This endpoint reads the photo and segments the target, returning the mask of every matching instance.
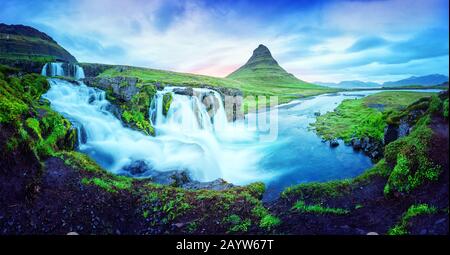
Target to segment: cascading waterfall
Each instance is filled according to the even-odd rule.
[[[152,101],[152,104],[149,110],[150,119],[157,131],[172,130],[179,130],[183,132],[204,130],[208,132],[219,134],[220,131],[223,131],[232,126],[227,120],[225,109],[220,94],[214,90],[198,88],[193,89],[193,96],[180,95],[173,92],[175,89],[183,89],[180,87],[165,87],[162,91],[158,91]],[[165,116],[163,113],[163,96],[169,92],[173,97],[169,110]],[[202,101],[209,101],[209,110],[207,107]]]
[[[242,184],[271,177],[264,174],[257,169],[257,163],[262,157],[251,144],[254,138],[252,133],[235,130],[241,126],[228,124],[222,101],[219,94],[213,90],[201,89],[194,89],[194,95],[180,95],[173,92],[174,88],[166,88],[162,91],[158,91],[149,110],[151,120],[157,132],[156,137],[147,136],[137,131],[127,128],[108,110],[111,105],[105,98],[105,92],[98,89],[89,87],[80,81],[78,86],[64,80],[52,78],[50,82],[51,88],[43,97],[49,100],[52,108],[62,114],[71,121],[78,130],[79,138],[79,150],[88,154],[104,167],[114,173],[123,173],[125,167],[136,161],[145,161],[152,169],[157,171],[188,170],[192,178],[202,181],[210,181],[221,178],[236,184]],[[166,117],[162,114],[162,100],[164,93],[172,93],[173,99]],[[53,70],[63,73],[58,63],[51,63],[50,73],[45,66],[42,74],[54,74]],[[207,95],[214,102],[209,110],[201,100],[208,100]],[[77,72],[81,75],[75,77],[82,77],[82,72]]]
[[[56,62],[52,62],[50,63],[46,63],[42,69],[41,74],[41,75],[46,76],[52,77],[57,76],[65,76],[74,78],[78,80],[85,78],[84,72],[83,68],[76,64],[68,63]]]

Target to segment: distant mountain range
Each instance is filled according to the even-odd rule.
[[[438,74],[429,74],[431,75],[419,76],[414,76],[404,79],[397,81],[386,82],[382,84],[384,87],[399,86],[417,85],[428,86],[438,85],[448,81],[449,77],[444,75]]]
[[[391,87],[412,86],[416,85],[423,86],[430,86],[439,85],[449,81],[449,77],[441,74],[429,74],[431,75],[419,76],[412,76],[408,78],[396,81],[390,81],[382,83],[360,81],[358,80],[342,81],[338,83],[326,82],[314,82],[315,84],[335,88],[368,88],[387,87]]]
[[[365,82],[357,80],[352,80],[350,81],[342,81],[338,83],[324,82],[314,82],[314,84],[330,87],[335,88],[368,88],[381,87],[382,85],[378,83],[372,82]]]

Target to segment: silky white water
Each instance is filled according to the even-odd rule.
[[[210,181],[220,178],[238,184],[267,179],[270,175],[259,170],[257,164],[261,159],[262,154],[258,153],[258,148],[254,142],[254,133],[244,132],[240,125],[235,125],[227,122],[221,99],[215,113],[209,116],[206,109],[197,96],[188,96],[175,94],[171,92],[173,88],[167,88],[163,91],[159,91],[154,99],[154,103],[149,111],[156,131],[156,137],[147,136],[137,131],[124,127],[121,122],[108,110],[111,105],[105,98],[105,92],[87,86],[80,81],[78,86],[60,79],[49,79],[51,87],[43,97],[49,100],[52,108],[65,116],[77,127],[79,136],[79,150],[88,154],[108,170],[114,173],[122,173],[124,167],[136,160],[144,160],[152,168],[157,171],[188,170],[192,178],[201,181]],[[162,97],[164,93],[172,93],[173,99],[170,109],[166,117],[162,113]],[[200,95],[209,94],[213,97],[221,97],[216,92],[204,89],[196,89],[195,94]]]

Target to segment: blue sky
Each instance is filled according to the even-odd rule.
[[[262,43],[268,46],[274,56],[286,70],[306,81],[336,81],[356,79],[379,82],[404,78],[409,76],[436,73],[448,75],[449,61],[449,43],[448,0],[379,0],[277,1],[253,1],[225,0],[207,1],[83,0],[58,1],[54,0],[32,1],[10,0],[0,2],[0,22],[11,24],[23,24],[33,26],[51,36],[74,55],[80,61],[144,66],[153,68],[218,76],[225,76],[243,64],[250,57],[252,50]]]

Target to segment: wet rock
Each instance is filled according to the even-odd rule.
[[[396,140],[399,136],[399,131],[397,126],[392,124],[390,124],[385,128],[384,135],[384,143],[387,144],[388,144]]]
[[[145,173],[152,170],[152,168],[143,160],[136,160],[138,161],[134,161],[124,167],[123,168],[122,170],[128,173],[133,176],[137,177],[141,176]]]
[[[106,90],[111,89],[115,97],[117,97],[127,102],[131,100],[133,96],[140,92],[136,85],[139,81],[138,78],[132,77],[123,77],[117,76],[119,77],[88,77],[83,80],[86,84],[93,87],[97,87]]]
[[[193,88],[189,87],[186,88],[174,88],[173,91],[175,94],[190,96],[193,96],[194,93]]]
[[[354,138],[351,139],[351,144],[354,149],[356,150],[360,150],[361,148],[361,143],[360,139]]]
[[[231,184],[220,178],[210,182],[204,182],[192,181],[187,183],[182,186],[183,188],[196,190],[200,189],[217,190],[224,190],[229,189],[233,187],[235,187],[235,185]]]
[[[398,137],[400,138],[408,135],[410,131],[411,127],[407,121],[402,119],[401,121],[400,119],[400,124],[398,128]]]
[[[335,147],[339,146],[339,141],[336,139],[332,139],[334,140],[330,140],[329,143],[330,147]]]

